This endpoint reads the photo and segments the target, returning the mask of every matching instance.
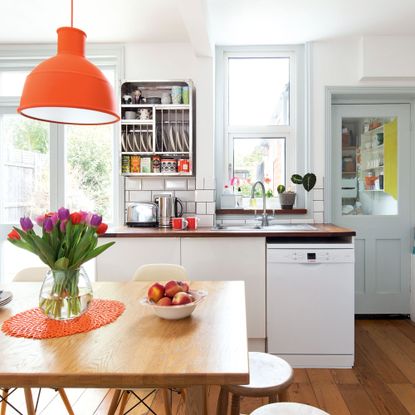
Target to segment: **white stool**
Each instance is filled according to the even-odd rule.
[[[289,363],[278,357],[267,353],[249,352],[249,361],[250,383],[246,385],[225,385],[221,387],[217,409],[217,415],[223,415],[227,413],[228,403],[228,394],[232,393],[231,415],[240,415],[240,396],[253,397],[268,397],[270,403],[286,400],[286,391],[293,381],[293,370]]]
[[[253,411],[250,415],[329,415],[328,413],[317,408],[308,405],[297,403],[291,403],[285,402],[283,403],[276,403],[265,405]]]

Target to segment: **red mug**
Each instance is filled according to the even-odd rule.
[[[187,217],[188,225],[188,229],[194,230],[198,228],[198,223],[200,219],[197,217]]]
[[[179,218],[172,218],[171,220],[172,224],[172,228],[176,230],[181,230],[186,229],[186,228],[188,225],[188,221],[185,219],[181,217],[177,217]]]

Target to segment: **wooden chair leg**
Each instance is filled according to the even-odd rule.
[[[240,415],[240,396],[235,394],[232,394],[231,411],[231,415]]]
[[[166,415],[172,415],[172,410],[171,401],[169,398],[169,390],[166,388],[162,388],[164,389],[161,389],[164,405]]]
[[[118,413],[119,415],[123,415],[128,401],[130,396],[130,392],[128,391],[123,391],[122,394],[121,398],[119,411]]]
[[[225,388],[221,387],[219,396],[218,398],[216,415],[227,415],[228,405],[228,396],[229,396],[228,392]]]
[[[114,391],[114,393],[107,415],[115,415],[116,410],[118,405],[118,401],[122,390],[118,389]]]
[[[27,415],[36,415],[34,406],[32,393],[30,388],[26,387],[24,388],[25,402],[26,400]]]
[[[0,415],[6,415],[7,404],[5,400],[7,398],[9,391],[9,389],[3,389],[2,392],[2,397],[3,399],[1,403],[0,411]]]
[[[61,398],[69,415],[75,415],[68,398],[64,389],[62,388],[58,388],[58,392]]]

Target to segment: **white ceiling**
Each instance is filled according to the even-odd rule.
[[[204,15],[208,20],[208,27],[211,40],[217,44],[271,44],[294,43],[351,35],[378,34],[396,35],[401,34],[415,34],[415,0],[191,0],[203,4]],[[86,31],[89,41],[98,42],[189,42],[189,24],[193,18],[191,9],[182,19],[185,0],[75,0],[75,16],[74,25]],[[70,0],[0,0],[0,43],[33,42],[53,42],[56,38],[55,28],[70,24]],[[197,35],[192,27],[190,37]],[[200,22],[200,15],[195,17],[195,21]]]
[[[87,34],[89,42],[188,42],[188,36],[180,14],[173,0],[74,0],[74,26],[84,30]],[[70,0],[0,0],[0,43],[39,42],[52,42],[56,40],[56,28],[63,26],[70,26]]]
[[[302,43],[308,41],[354,35],[380,35],[415,34],[415,0],[410,0],[208,0],[212,40],[217,44],[269,44]]]

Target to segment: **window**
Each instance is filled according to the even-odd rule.
[[[9,281],[21,268],[42,265],[36,257],[16,248],[6,241],[7,234],[13,225],[18,223],[20,218],[25,215],[35,216],[49,210],[55,210],[64,205],[72,209],[84,209],[98,212],[103,215],[107,223],[118,223],[120,215],[117,203],[119,192],[117,159],[116,154],[118,131],[116,125],[88,126],[74,126],[40,122],[20,116],[16,112],[25,79],[32,67],[45,58],[45,50],[39,51],[33,49],[28,52],[38,53],[39,58],[3,58],[7,52],[0,49],[0,280]],[[100,45],[90,58],[94,63],[98,65],[113,86],[117,84],[119,70],[120,50]],[[49,55],[55,53],[52,48]]]
[[[291,47],[217,48],[217,122],[219,126],[216,139],[217,157],[216,175],[218,179],[218,201],[225,185],[229,185],[233,178],[237,178],[244,196],[249,196],[251,184],[259,180],[267,183],[267,188],[276,196],[278,184],[290,185],[287,177],[304,168],[303,152],[296,152],[297,145],[304,135],[304,124],[297,121],[304,118],[304,75],[302,70],[303,50],[301,46]]]

